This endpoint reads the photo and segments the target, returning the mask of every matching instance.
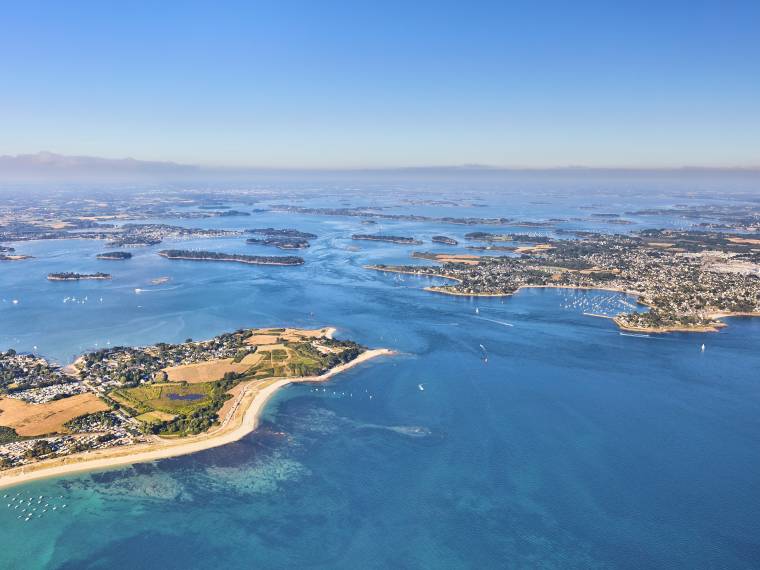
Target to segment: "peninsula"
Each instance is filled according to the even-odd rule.
[[[238,254],[193,250],[163,250],[157,253],[164,258],[175,260],[208,261],[235,262],[244,264],[289,266],[298,265],[302,265],[304,262],[303,258],[296,256],[257,256]]]
[[[139,348],[117,347],[87,353],[63,369],[36,356],[17,354],[11,350],[0,354],[0,488],[37,479],[88,470],[109,468],[195,452],[238,440],[255,429],[266,401],[279,389],[292,383],[325,381],[340,372],[378,356],[392,354],[386,349],[371,350],[352,341],[333,339],[334,328],[310,330],[287,328],[244,329],[203,341],[188,340],[178,344],[161,343]]]
[[[717,330],[726,325],[718,319],[730,316],[760,316],[760,242],[755,235],[673,230],[645,230],[636,235],[613,235],[584,232],[576,239],[558,239],[539,236],[533,238],[537,243],[514,249],[515,256],[490,257],[454,256],[450,254],[414,253],[413,256],[443,262],[435,266],[408,265],[404,266],[374,265],[370,269],[452,279],[453,284],[427,287],[429,291],[453,295],[476,296],[508,296],[525,287],[557,287],[614,290],[636,296],[640,303],[649,307],[649,311],[624,313],[614,316],[615,323],[622,329],[645,332],[700,332]],[[499,235],[498,241],[516,241],[516,235]],[[531,236],[519,236],[520,241],[526,240]]]

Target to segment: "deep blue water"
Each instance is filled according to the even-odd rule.
[[[166,396],[171,400],[199,400],[204,398],[206,396],[203,394],[183,394],[171,393]]]
[[[105,472],[40,482],[6,491],[12,495],[55,497],[56,510],[26,523],[0,499],[0,566],[10,568],[495,568],[753,568],[760,558],[760,320],[734,319],[721,333],[623,337],[611,322],[582,315],[590,307],[619,311],[627,298],[611,293],[532,289],[506,299],[449,297],[421,291],[428,279],[368,272],[364,264],[406,262],[413,247],[350,241],[350,233],[382,230],[427,238],[439,233],[457,237],[480,228],[399,222],[364,227],[358,219],[258,214],[252,218],[180,221],[196,227],[294,227],[319,234],[302,267],[266,267],[167,261],[154,253],[174,243],[134,251],[133,260],[110,263],[93,259],[103,244],[77,241],[16,244],[37,259],[2,266],[0,276],[0,347],[37,351],[61,362],[96,346],[207,338],[242,326],[337,326],[341,337],[398,350],[399,355],[361,365],[319,388],[295,385],[282,390],[268,406],[263,428],[237,443],[189,456]],[[471,215],[576,215],[578,210],[525,202],[472,208]],[[111,282],[49,283],[44,278],[49,271],[110,271]],[[192,241],[175,245],[238,252],[269,251],[234,239]],[[150,280],[170,276],[166,284],[150,285]],[[460,215],[460,209],[448,209],[440,215]]]

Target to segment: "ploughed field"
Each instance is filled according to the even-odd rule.
[[[93,393],[85,393],[58,400],[55,400],[41,404],[31,404],[18,399],[8,398],[0,398],[0,425],[14,429],[19,436],[28,437],[68,432],[65,425],[68,421],[83,415],[104,411],[110,408]]]

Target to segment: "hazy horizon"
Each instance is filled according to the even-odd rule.
[[[89,156],[70,156],[44,151],[39,153],[0,157],[0,183],[24,183],[76,182],[105,183],[176,182],[176,183],[273,180],[322,182],[330,180],[387,182],[397,180],[411,180],[447,182],[480,181],[504,182],[522,180],[534,180],[598,181],[606,179],[639,181],[659,179],[709,185],[711,181],[739,180],[753,182],[760,179],[760,168],[715,168],[692,166],[665,168],[610,168],[575,166],[560,166],[549,168],[523,168],[482,165],[459,165],[340,169],[332,168],[284,168],[216,167],[206,165],[141,160],[130,157],[117,159]]]
[[[605,169],[760,168],[760,33],[760,4],[753,2],[619,4],[550,2],[535,6],[493,2],[462,5],[454,2],[314,3],[291,1],[276,3],[185,4],[180,11],[169,4],[133,3],[130,8],[84,3],[13,4],[5,7],[0,63],[5,85],[0,93],[0,155],[33,155],[45,149],[62,155],[199,165],[204,169],[349,170],[450,167],[472,164],[507,169],[601,168]]]

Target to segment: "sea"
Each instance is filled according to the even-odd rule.
[[[284,387],[266,406],[262,427],[239,442],[182,457],[36,482],[0,491],[0,568],[111,569],[172,568],[426,568],[758,568],[760,558],[760,319],[732,318],[720,333],[625,335],[609,320],[587,316],[636,309],[635,298],[611,292],[529,288],[507,298],[447,296],[423,291],[442,280],[370,271],[366,264],[430,263],[409,257],[412,250],[463,251],[467,231],[495,231],[546,234],[557,228],[625,232],[650,227],[689,227],[692,221],[677,215],[630,215],[623,212],[685,204],[721,204],[721,192],[638,182],[632,185],[515,185],[507,190],[496,185],[301,185],[255,204],[227,202],[228,207],[253,213],[247,217],[148,220],[191,227],[241,229],[259,227],[295,228],[317,234],[299,267],[282,267],[166,260],[155,253],[162,248],[185,248],[267,255],[284,253],[233,237],[166,242],[133,250],[130,261],[97,261],[96,254],[107,250],[102,242],[83,240],[34,241],[11,244],[34,259],[0,265],[0,348],[35,353],[64,365],[83,352],[105,347],[203,339],[243,327],[336,327],[338,337],[397,351],[341,374],[324,384]],[[281,203],[305,207],[378,207],[382,213],[445,217],[505,217],[523,220],[566,219],[547,228],[447,224],[429,220],[379,220],[370,226],[360,218],[260,211]],[[48,282],[45,275],[55,271],[109,272],[112,281]],[[417,237],[424,247],[352,240],[353,233],[382,233]],[[11,499],[48,506],[44,515],[25,521],[11,505]],[[630,225],[611,224],[594,213],[618,212]],[[439,233],[460,240],[459,247],[429,243]]]

